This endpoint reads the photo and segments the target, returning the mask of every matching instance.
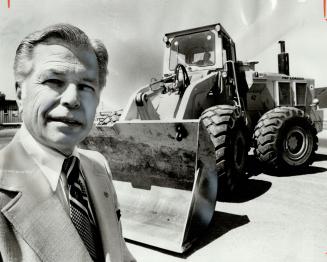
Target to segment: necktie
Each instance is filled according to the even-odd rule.
[[[73,223],[85,245],[90,255],[94,261],[101,261],[102,253],[102,247],[100,238],[98,230],[96,226],[95,220],[91,211],[91,208],[87,193],[85,181],[81,172],[79,160],[77,157],[73,156],[68,158],[64,160],[62,172],[66,175],[69,193],[69,197],[70,213],[71,219]]]

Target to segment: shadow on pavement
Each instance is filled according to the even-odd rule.
[[[307,166],[309,167],[305,167],[298,171],[283,170],[277,171],[266,171],[267,175],[278,177],[286,177],[299,176],[310,175],[318,173],[326,172],[327,170],[326,168],[314,166]]]
[[[264,167],[253,155],[249,155],[247,161],[247,176],[249,177],[256,176],[264,172]]]
[[[218,197],[218,201],[224,202],[239,203],[247,202],[260,196],[267,192],[270,188],[272,184],[271,182],[262,180],[254,179],[247,179],[249,180],[245,180],[240,184],[238,186],[233,193],[228,196],[220,196]]]
[[[264,173],[271,176],[280,177],[289,177],[294,176],[309,175],[323,172],[327,171],[327,169],[322,167],[312,166],[304,167],[297,171],[287,170],[288,169],[282,170],[271,170],[264,168],[264,165],[259,162],[252,154],[248,159],[248,177],[255,176],[260,175],[258,174]],[[316,154],[314,161],[315,162],[327,161],[327,155],[321,154]]]
[[[223,235],[230,231],[234,229],[242,226],[250,222],[250,221],[247,215],[238,215],[227,213],[215,211],[211,222],[208,228],[204,231],[202,236],[194,242],[193,246],[183,254],[179,257],[186,258],[191,255],[198,250],[209,244]]]
[[[327,155],[321,154],[316,154],[315,159],[316,162],[327,161]]]
[[[250,222],[248,216],[242,215],[244,216],[227,213],[215,211],[212,218],[211,222],[208,227],[203,233],[193,244],[185,253],[181,254],[169,251],[151,246],[134,241],[130,240],[125,240],[128,242],[137,245],[152,249],[158,252],[185,259],[191,255],[198,250],[204,247],[217,239],[228,232],[234,229],[244,225]]]

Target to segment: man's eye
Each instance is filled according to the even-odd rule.
[[[80,90],[87,91],[93,91],[91,92],[95,91],[94,87],[91,86],[86,84],[79,84],[78,86]]]
[[[64,83],[62,80],[56,79],[48,79],[44,81],[43,84],[52,85],[52,86],[61,87],[65,84]]]

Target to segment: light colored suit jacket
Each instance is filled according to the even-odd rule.
[[[24,149],[17,134],[10,144],[0,151],[0,261],[26,261],[31,262],[36,261],[77,262],[92,261],[85,247],[69,217],[56,194],[52,191],[48,182],[43,174]],[[114,262],[129,261],[135,261],[129,252],[121,233],[121,225],[116,213],[118,209],[116,195],[112,182],[110,171],[106,169],[104,157],[99,152],[79,149],[81,164],[85,172],[86,180],[97,218],[106,260]]]

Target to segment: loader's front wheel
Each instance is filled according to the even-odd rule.
[[[203,112],[201,118],[210,136],[212,142],[215,148],[216,165],[218,176],[218,195],[223,197],[233,192],[241,179],[245,178],[245,166],[248,153],[248,138],[243,117],[241,117],[240,111],[236,107],[228,105],[219,105],[207,109]]]
[[[254,152],[257,159],[263,163],[270,169],[278,169],[286,171],[297,171],[306,166],[310,165],[313,161],[314,155],[317,148],[317,144],[318,140],[317,136],[317,132],[311,119],[300,109],[292,107],[280,107],[271,110],[264,114],[260,119],[255,129],[254,138]]]

